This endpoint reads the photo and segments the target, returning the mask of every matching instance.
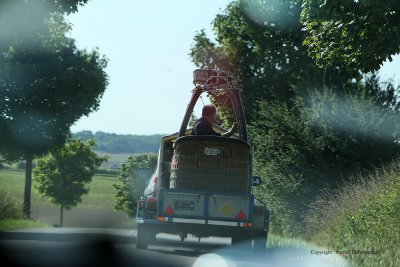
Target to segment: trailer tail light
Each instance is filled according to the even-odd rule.
[[[146,208],[149,209],[157,209],[157,203],[158,199],[156,198],[147,198],[146,201]]]
[[[145,201],[141,200],[139,202],[139,208],[142,209],[144,208],[144,202]]]
[[[241,211],[237,214],[236,219],[242,220],[246,219],[246,214],[242,211],[244,210],[239,210]]]
[[[243,222],[243,227],[248,228],[254,227],[253,226],[252,222],[245,222],[244,224]]]
[[[174,214],[174,210],[170,207],[172,206],[168,206],[168,207],[165,211],[164,213],[167,215],[173,215]]]

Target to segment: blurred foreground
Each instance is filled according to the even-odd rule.
[[[180,242],[178,236],[166,235],[158,235],[156,243],[149,246],[148,250],[136,250],[135,246],[136,238],[136,231],[116,229],[48,228],[38,229],[20,230],[0,233],[0,245],[2,266],[97,266],[193,266],[197,267],[204,266],[210,267],[219,266],[237,267],[242,266],[277,266],[281,267],[290,266],[304,267],[315,266],[335,267],[340,266],[348,266],[343,258],[335,253],[328,255],[314,252],[325,250],[299,241],[298,246],[269,248],[265,253],[256,253],[249,251],[241,245],[230,246],[230,240],[226,238],[204,238],[199,242],[197,238],[190,238],[184,242]]]

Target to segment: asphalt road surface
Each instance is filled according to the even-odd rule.
[[[127,266],[131,267],[140,266],[162,267],[166,266],[189,267],[236,267],[275,266],[284,267],[288,266],[303,267],[317,266],[330,267],[347,266],[343,258],[333,255],[316,255],[310,252],[310,248],[276,249],[269,249],[262,253],[255,253],[244,248],[239,245],[231,246],[230,239],[212,237],[199,240],[194,237],[190,237],[182,243],[178,236],[162,234],[157,235],[157,242],[149,246],[148,250],[137,250],[135,245],[136,241],[136,230],[84,228],[39,228],[33,229],[12,231],[0,233],[0,266],[54,267],[75,266]]]

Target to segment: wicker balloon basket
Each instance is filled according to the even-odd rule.
[[[250,148],[248,144],[240,140],[222,137],[206,136],[186,136],[178,139],[175,144],[171,165],[170,188],[203,191],[223,192],[230,193],[248,193],[249,185],[249,170]]]

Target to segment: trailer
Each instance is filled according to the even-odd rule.
[[[227,237],[232,238],[232,244],[241,243],[256,250],[265,250],[269,226],[269,212],[265,203],[255,197],[252,188],[261,184],[261,179],[252,175],[254,148],[248,141],[246,123],[239,91],[235,84],[235,80],[233,74],[227,71],[210,69],[199,69],[194,71],[194,81],[195,87],[180,128],[179,132],[165,136],[161,140],[156,170],[151,177],[142,197],[138,202],[136,219],[137,225],[137,248],[146,249],[148,245],[154,243],[158,233],[178,234],[183,242],[189,234],[200,238],[212,236]],[[187,127],[195,105],[202,93],[217,93],[225,95],[231,101],[238,127],[238,133],[232,137],[212,136],[191,136],[192,129]],[[213,125],[215,131],[221,133],[226,132],[223,128]]]

